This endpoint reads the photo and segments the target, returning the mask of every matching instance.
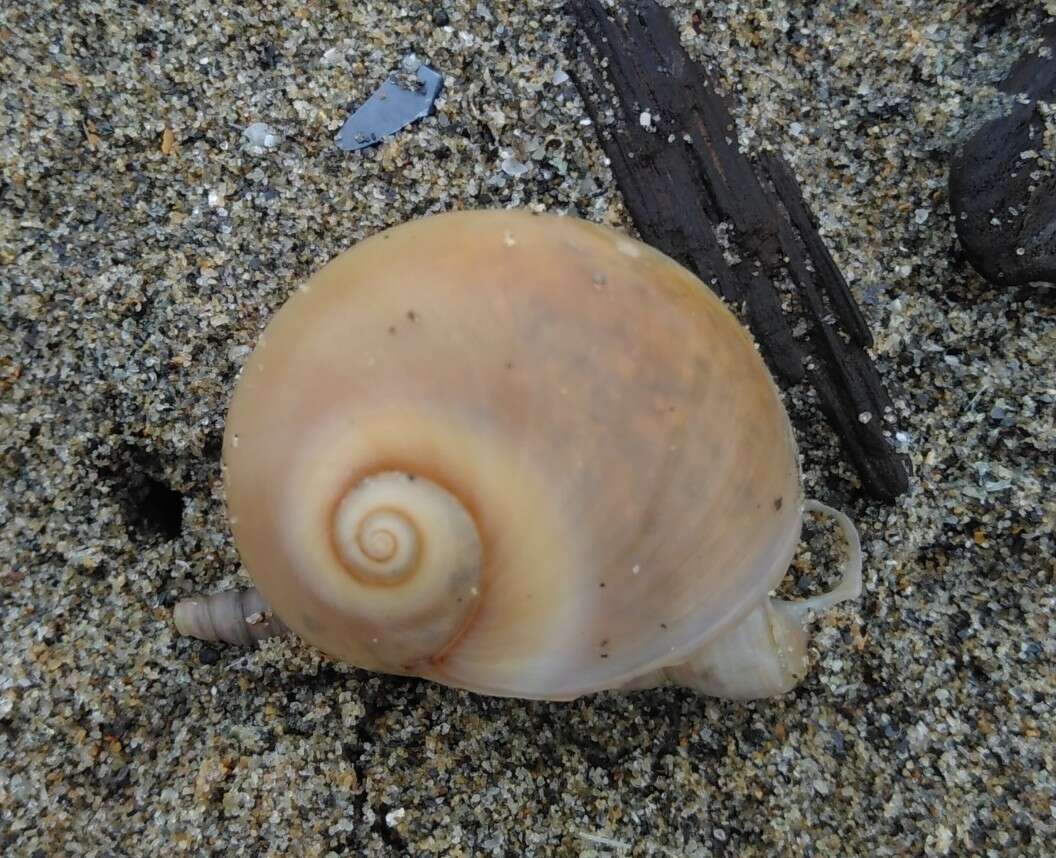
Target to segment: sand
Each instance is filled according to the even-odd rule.
[[[492,699],[334,664],[290,639],[243,651],[179,638],[170,617],[182,595],[248,583],[226,525],[218,459],[226,405],[240,366],[272,312],[322,262],[383,227],[451,207],[528,206],[632,228],[566,68],[565,19],[557,2],[332,3],[51,3],[29,0],[0,8],[0,623],[0,848],[11,856],[90,855],[1052,855],[1056,850],[1054,498],[1056,322],[1052,287],[991,287],[964,263],[950,220],[945,181],[950,148],[995,108],[995,83],[1039,35],[1047,3],[727,1],[671,5],[690,49],[721,74],[734,95],[744,147],[779,146],[793,165],[878,340],[873,354],[897,404],[896,442],[912,463],[913,490],[892,507],[868,501],[807,390],[790,391],[808,494],[850,512],[866,549],[865,594],[816,622],[808,680],[783,698],[739,704],[668,689],[550,704]],[[445,72],[447,86],[434,115],[377,148],[346,155],[332,142],[344,118],[411,52]],[[812,593],[827,581],[824,540],[808,540],[786,591]]]

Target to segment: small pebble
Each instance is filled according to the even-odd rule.
[[[519,177],[528,172],[529,167],[520,161],[511,157],[507,157],[502,162],[501,167],[503,172],[512,177]]]
[[[279,145],[282,140],[281,134],[264,122],[255,122],[245,128],[243,133],[248,149],[252,152],[260,154]]]

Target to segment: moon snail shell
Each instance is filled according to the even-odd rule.
[[[288,629],[333,657],[375,671],[413,675],[485,694],[561,700],[605,689],[632,689],[675,683],[727,698],[755,698],[789,691],[807,672],[807,614],[861,594],[861,553],[853,524],[837,511],[803,500],[792,429],[772,378],[740,323],[698,279],[665,255],[616,231],[568,217],[493,211],[437,215],[409,223],[368,238],[324,267],[277,312],[243,370],[228,415],[224,444],[225,484],[234,539],[257,589],[248,594],[199,597],[178,604],[175,619],[181,633],[242,643]],[[834,515],[851,549],[839,586],[826,595],[795,604],[770,597],[796,552],[805,510]]]

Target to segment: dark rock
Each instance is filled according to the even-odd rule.
[[[950,198],[958,235],[972,266],[994,284],[1017,285],[1037,281],[1056,282],[1056,163],[1056,152],[1045,151],[1045,122],[1037,101],[1051,101],[1056,94],[1056,26],[1046,30],[1047,54],[1031,53],[1018,62],[1000,88],[1011,96],[1006,113],[986,123],[954,156],[950,177]],[[1033,149],[1042,158],[1022,157]]]

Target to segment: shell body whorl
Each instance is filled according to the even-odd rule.
[[[244,368],[228,417],[224,452],[227,495],[236,542],[255,583],[285,624],[327,653],[367,668],[420,676],[486,693],[559,699],[624,684],[640,674],[677,662],[748,614],[781,579],[798,541],[802,503],[792,430],[771,377],[739,322],[694,276],[665,256],[615,231],[570,219],[508,211],[435,215],[368,238],[326,266],[278,312]]]

